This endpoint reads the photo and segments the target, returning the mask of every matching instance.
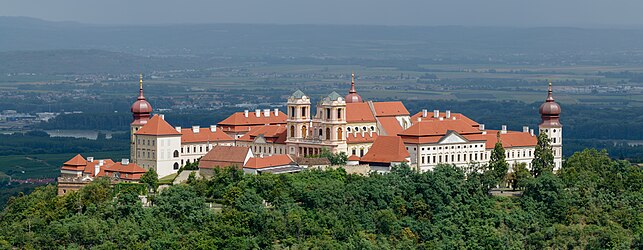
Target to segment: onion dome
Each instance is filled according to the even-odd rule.
[[[133,120],[132,124],[142,125],[147,123],[153,110],[150,104],[145,98],[143,94],[143,89],[142,84],[143,82],[141,74],[140,82],[139,95],[136,101],[132,104],[131,109],[133,116]]]
[[[547,127],[563,127],[559,120],[561,112],[561,108],[559,104],[554,101],[553,95],[552,84],[550,81],[548,89],[548,96],[545,102],[540,106],[539,111],[541,115],[542,121],[540,125]]]
[[[358,103],[362,102],[362,98],[361,97],[357,92],[355,88],[355,74],[353,73],[352,72],[351,88],[348,95],[346,95],[345,99],[346,103]]]

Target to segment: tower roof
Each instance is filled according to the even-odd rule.
[[[137,101],[134,102],[131,107],[131,111],[133,116],[132,124],[136,124],[141,125],[145,124],[149,118],[153,110],[151,104],[147,101],[143,94],[143,79],[141,73],[139,84],[139,96],[137,97]]]
[[[331,101],[334,101],[342,97],[339,94],[334,91],[333,92],[329,94],[326,98]]]
[[[137,135],[181,135],[181,133],[171,126],[168,122],[163,119],[158,115],[154,115],[142,128],[135,133]]]
[[[559,119],[561,112],[561,108],[559,104],[554,101],[553,94],[553,89],[552,84],[553,83],[549,82],[548,91],[548,95],[544,103],[540,106],[539,111],[541,115],[542,121],[540,125],[548,127],[557,127],[561,126]]]
[[[345,96],[346,103],[357,103],[362,102],[362,99],[360,95],[358,94],[357,93],[355,86],[355,75],[356,74],[352,73],[351,83],[351,87],[349,91],[349,94]]]
[[[300,90],[298,90],[296,91],[290,96],[298,99],[303,97],[304,95],[305,97],[305,93]]]

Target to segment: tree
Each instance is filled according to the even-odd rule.
[[[332,165],[345,165],[347,161],[348,157],[344,152],[335,153],[331,153],[329,149],[325,148],[323,148],[319,157],[326,158],[330,161]]]
[[[513,170],[513,174],[512,185],[514,189],[521,189],[525,187],[527,182],[529,182],[529,180],[533,178],[530,171],[528,170],[527,165],[526,163],[517,163],[519,164],[515,164]]]
[[[493,184],[500,184],[504,181],[504,177],[506,176],[509,166],[505,159],[505,151],[502,145],[500,138],[500,132],[498,132],[497,137],[497,141],[491,154],[490,160],[488,164],[488,170],[491,177],[490,182],[492,181]]]
[[[534,153],[534,157],[532,161],[532,173],[534,177],[538,177],[542,174],[546,172],[553,173],[554,163],[554,158],[552,148],[550,144],[550,140],[545,133],[540,133],[537,139],[538,141]]]
[[[156,190],[158,186],[158,175],[155,170],[151,168],[152,169],[150,169],[142,175],[140,180],[142,184],[143,183],[147,184],[149,189],[156,191]]]

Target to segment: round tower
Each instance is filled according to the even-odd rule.
[[[347,96],[346,94],[345,101],[347,103],[357,103],[362,102],[362,98],[357,92],[355,86],[355,76],[354,71],[351,76],[351,87]]]
[[[554,157],[554,170],[560,169],[562,165],[562,125],[560,121],[561,108],[559,104],[554,101],[552,83],[549,81],[548,91],[548,95],[544,103],[540,106],[539,111],[542,120],[539,126],[539,132],[547,135],[550,140]]]

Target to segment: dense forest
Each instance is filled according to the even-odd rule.
[[[331,249],[539,249],[547,248],[638,249],[643,248],[643,169],[624,161],[613,161],[604,151],[584,150],[567,159],[562,169],[555,174],[545,171],[534,177],[526,178],[521,187],[524,193],[519,197],[491,196],[485,186],[485,173],[468,171],[448,165],[439,166],[434,171],[419,173],[405,167],[395,168],[390,174],[350,175],[342,169],[325,171],[312,170],[286,175],[244,175],[240,170],[228,169],[217,171],[209,180],[190,178],[187,184],[171,186],[152,197],[154,206],[143,208],[134,189],[112,188],[107,180],[96,181],[77,192],[58,198],[54,185],[39,188],[31,194],[11,199],[0,217],[0,247],[35,249],[67,247],[78,249],[254,249],[258,248]],[[223,204],[223,209],[212,209],[207,205],[213,202]]]

